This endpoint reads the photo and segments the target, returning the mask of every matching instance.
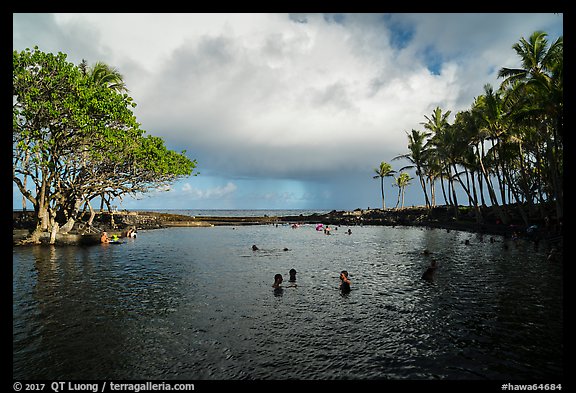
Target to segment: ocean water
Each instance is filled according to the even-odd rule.
[[[262,217],[266,216],[271,217],[294,216],[302,215],[306,216],[314,214],[324,214],[330,212],[326,210],[304,210],[300,209],[290,210],[283,209],[279,210],[261,209],[243,210],[215,209],[186,209],[182,210],[174,209],[155,209],[150,211],[164,213],[187,215],[197,217],[207,216],[208,217],[212,216],[219,217]]]
[[[540,244],[538,248],[523,239],[514,241],[462,232],[408,227],[359,226],[334,228],[328,236],[311,224],[293,228],[289,225],[277,225],[143,230],[123,244],[82,247],[13,247],[13,379],[76,379],[219,380],[370,380],[514,380],[558,382],[564,376],[562,262],[547,262],[548,245]],[[433,257],[440,263],[433,282],[423,281],[421,276]],[[348,270],[353,290],[343,294],[339,289],[339,271]],[[297,269],[297,287],[288,287],[288,270]],[[283,289],[277,290],[271,286],[277,273],[284,275]]]

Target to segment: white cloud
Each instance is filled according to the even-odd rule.
[[[234,193],[237,189],[237,186],[233,182],[229,182],[224,186],[219,186],[211,188],[205,189],[200,189],[193,186],[189,183],[185,183],[182,185],[181,192],[180,196],[184,198],[189,198],[193,200],[210,199],[220,199],[228,197]]]
[[[406,130],[421,129],[421,124],[437,105],[454,113],[469,108],[486,83],[499,84],[495,74],[500,67],[519,64],[511,45],[536,30],[548,31],[553,39],[563,32],[562,14],[346,14],[342,15],[226,14],[71,14],[14,14],[14,50],[39,45],[41,50],[67,53],[71,61],[104,61],[118,68],[138,106],[135,113],[144,130],[164,139],[170,148],[188,151],[189,157],[198,159],[200,176],[226,178],[231,182],[224,186],[194,188],[198,178],[194,178],[189,187],[178,192],[194,198],[220,198],[240,194],[241,188],[231,181],[242,178],[265,179],[332,179],[337,183],[344,172],[363,175],[383,160],[390,162],[394,156],[407,152]]]
[[[233,28],[214,36],[205,35],[176,49],[157,78],[151,78],[147,87],[141,90],[139,116],[152,130],[167,130],[166,137],[204,151],[220,151],[224,159],[212,156],[202,158],[215,167],[241,174],[269,172],[270,176],[321,171],[329,172],[351,164],[360,165],[404,153],[406,142],[404,131],[416,126],[436,105],[453,103],[457,98],[453,66],[438,76],[430,74],[423,64],[413,64],[399,72],[394,53],[387,45],[379,43],[379,49],[390,53],[370,53],[368,42],[375,41],[373,29],[352,29],[317,18],[305,24],[292,23],[277,17],[269,25],[275,23],[275,27],[265,32],[259,27],[238,34]],[[374,82],[379,80],[379,88],[375,91]]]

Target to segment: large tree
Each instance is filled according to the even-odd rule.
[[[167,149],[160,138],[145,135],[131,109],[136,106],[131,97],[112,88],[106,83],[97,83],[82,72],[81,68],[67,61],[65,54],[44,53],[36,48],[13,53],[13,180],[23,195],[34,207],[37,220],[35,235],[50,228],[54,234],[62,227],[69,231],[77,218],[81,204],[103,194],[118,196],[147,191],[193,173],[196,162],[185,157],[185,152],[177,153]],[[35,189],[29,190],[25,185],[24,179],[31,181]]]

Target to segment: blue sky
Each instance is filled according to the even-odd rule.
[[[162,137],[170,150],[186,150],[189,157],[197,160],[200,174],[175,182],[170,189],[151,193],[136,199],[129,198],[116,202],[120,208],[133,209],[351,209],[381,206],[380,183],[372,178],[374,169],[384,160],[397,170],[408,163],[392,159],[407,152],[407,131],[423,129],[421,125],[437,106],[453,114],[469,109],[475,97],[482,94],[486,82],[498,87],[497,71],[502,67],[520,66],[512,45],[537,30],[548,32],[550,42],[563,34],[563,15],[550,13],[486,14],[262,14],[73,14],[17,14],[13,14],[13,48],[18,51],[37,45],[42,52],[65,52],[72,63],[103,61],[119,70],[136,104],[135,115],[148,134]],[[406,206],[425,204],[419,185],[415,179],[406,191]],[[396,203],[397,190],[389,177],[385,181],[386,205],[392,208]],[[13,207],[21,208],[21,194],[14,188]]]

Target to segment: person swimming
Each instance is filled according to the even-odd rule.
[[[296,280],[296,276],[297,272],[294,268],[290,269],[289,273],[290,277],[289,282],[295,282]]]
[[[422,279],[428,281],[432,281],[434,280],[435,272],[438,266],[437,267],[437,262],[436,260],[432,260],[430,265],[423,274],[422,277]]]
[[[283,281],[283,278],[281,274],[276,274],[274,277],[274,282],[272,285],[273,288],[280,288]]]
[[[273,289],[274,287],[275,292],[282,291],[283,289],[282,285],[281,285],[283,281],[283,276],[280,274],[276,274],[274,277],[274,282],[272,285]],[[288,285],[287,288],[295,288],[298,286],[295,284],[290,284],[292,285]]]
[[[133,238],[134,238],[138,235],[137,234],[135,227],[131,227],[127,230],[126,235],[126,237]]]
[[[340,280],[341,280],[340,284],[340,288],[342,292],[350,292],[351,288],[350,287],[351,283],[348,272],[346,270],[342,270],[340,274]]]
[[[252,245],[252,250],[255,251],[259,250],[259,249],[256,245]]]

